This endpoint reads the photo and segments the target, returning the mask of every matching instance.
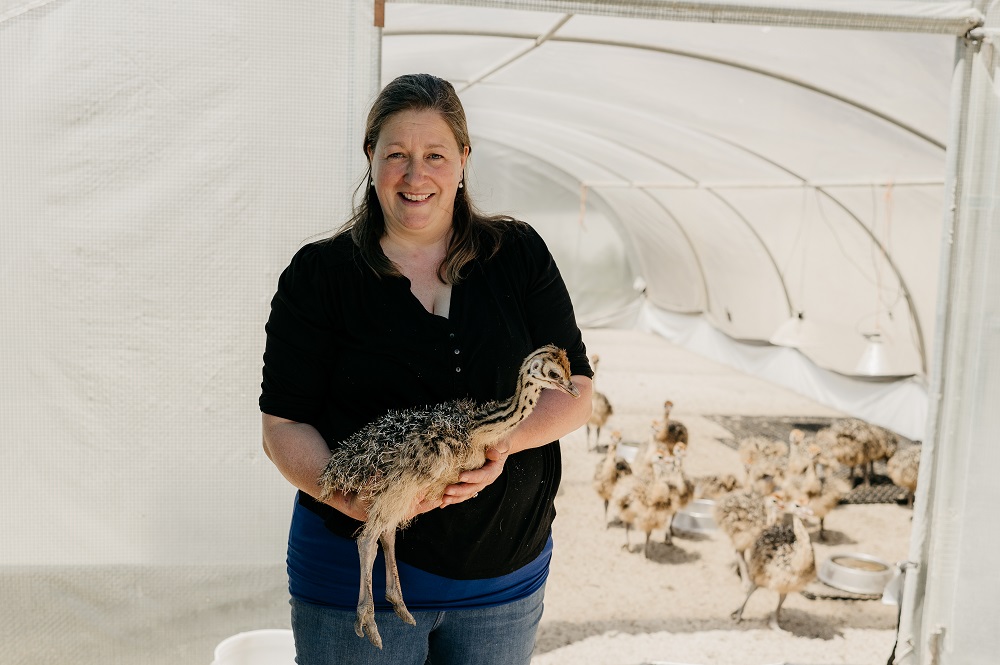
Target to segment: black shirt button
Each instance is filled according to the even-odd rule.
[[[455,350],[454,348],[454,354],[456,355],[460,354],[460,349],[456,348]]]
[[[461,371],[461,367],[456,367],[455,369],[456,373],[460,373]]]
[[[455,333],[453,332],[448,334],[450,339],[454,339],[455,337]]]

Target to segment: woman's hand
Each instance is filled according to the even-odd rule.
[[[510,453],[511,443],[509,438],[505,437],[499,441],[492,447],[486,450],[486,460],[483,466],[478,469],[464,471],[459,477],[459,482],[448,486],[445,490],[440,504],[441,508],[475,498],[481,490],[491,484],[500,476],[503,471],[506,460]]]
[[[411,506],[411,508],[407,515],[406,519],[411,519],[423,513],[425,513],[440,507],[441,505],[438,501],[426,499],[421,495],[416,498]]]

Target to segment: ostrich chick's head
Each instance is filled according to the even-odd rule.
[[[564,350],[553,345],[547,345],[535,351],[526,358],[522,371],[533,382],[539,384],[544,388],[553,388],[558,389],[577,399],[581,395],[571,379],[571,370],[567,355]]]

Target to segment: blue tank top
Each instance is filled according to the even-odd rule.
[[[294,505],[287,552],[287,565],[290,595],[300,601],[347,610],[356,610],[360,581],[360,565],[356,541],[338,536],[327,529],[322,518],[296,501]],[[512,573],[499,577],[471,580],[456,580],[429,573],[400,561],[398,567],[405,604],[412,611],[482,608],[509,603],[527,597],[542,587],[547,579],[553,544],[550,532],[544,550],[536,559]],[[373,568],[373,587],[376,610],[392,610],[391,605],[384,599],[385,577],[385,560],[380,546]]]

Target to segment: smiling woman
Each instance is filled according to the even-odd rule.
[[[432,75],[402,75],[385,86],[368,115],[364,149],[370,164],[353,217],[331,238],[302,247],[281,276],[268,323],[261,399],[265,452],[299,492],[289,536],[288,567],[297,660],[300,665],[337,662],[450,663],[529,663],[552,551],[551,527],[561,471],[559,438],[579,428],[589,417],[592,373],[567,289],[546,245],[529,225],[508,217],[483,215],[474,208],[463,182],[470,146],[464,111],[452,85]],[[387,566],[360,558],[354,539],[375,509],[369,490],[320,492],[319,479],[331,458],[353,469],[364,457],[347,455],[341,443],[374,421],[429,404],[494,403],[514,393],[522,360],[533,350],[550,343],[567,351],[571,380],[580,397],[545,390],[516,428],[489,441],[483,465],[465,471],[433,501],[426,492],[413,504],[396,508],[410,526],[398,535],[382,533],[383,550],[399,556]],[[355,624],[361,574],[375,568],[374,588],[385,587],[382,568],[406,600],[408,625],[393,617]],[[429,445],[396,465],[424,468],[449,449],[445,442],[426,436]],[[375,605],[376,613],[393,611],[388,601]]]

